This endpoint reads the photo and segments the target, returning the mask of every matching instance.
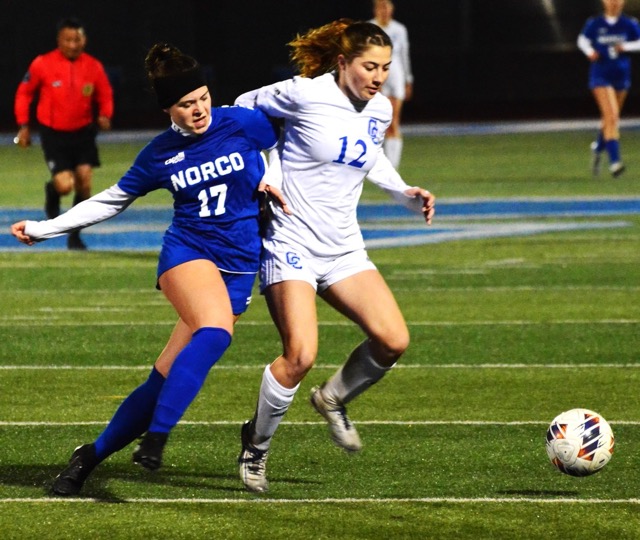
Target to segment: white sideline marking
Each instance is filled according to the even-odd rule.
[[[640,368],[640,363],[607,363],[603,364],[595,363],[538,364],[487,363],[474,365],[468,364],[401,364],[394,365],[393,370],[404,369],[569,369],[584,368],[593,369],[597,368],[612,369],[633,369]],[[88,370],[105,371],[130,370],[134,371],[151,369],[149,365],[125,366],[112,365],[90,366],[56,365],[0,365],[0,370]],[[217,364],[215,370],[264,370],[264,365],[225,365]],[[334,364],[313,365],[313,370],[322,369],[338,369],[342,365]]]
[[[640,499],[636,498],[622,499],[602,499],[596,498],[584,499],[560,497],[546,498],[524,497],[479,497],[475,498],[455,497],[392,498],[348,498],[290,499],[260,498],[256,497],[239,499],[223,498],[174,498],[170,499],[156,498],[118,498],[115,504],[127,503],[156,504],[316,504],[387,504],[392,503],[415,504],[439,504],[443,503],[458,504],[503,503],[578,504],[584,505],[621,504],[640,505]],[[0,503],[95,503],[104,504],[109,502],[109,500],[93,498],[82,498],[45,497],[41,498],[6,498],[0,499]]]
[[[560,291],[639,291],[640,286],[628,285],[579,285],[545,286],[509,285],[502,286],[421,286],[421,290],[428,292],[452,292],[473,290],[478,292],[515,291],[555,292]],[[384,277],[390,281],[402,281],[422,276],[445,275],[471,275],[486,274],[494,268],[501,267],[497,264],[488,264],[481,268],[454,270],[428,269],[421,269],[406,271],[394,271]],[[144,294],[153,295],[170,307],[169,302],[155,290],[126,288],[114,289],[86,289],[79,288],[65,292],[65,296],[79,296],[84,298],[89,294],[112,296],[122,294]],[[44,289],[21,289],[17,288],[5,292],[13,294],[23,294],[40,297],[46,295],[54,297],[59,296],[59,290]],[[543,265],[535,264],[519,264],[517,265],[504,265],[503,268],[511,268],[515,266],[519,268],[539,269]],[[558,261],[558,264],[566,264],[566,261]],[[51,308],[45,308],[54,311],[61,308]],[[547,267],[552,265],[545,263]],[[393,290],[398,290],[395,286]]]
[[[372,420],[353,422],[359,426],[373,425],[378,426],[382,425],[403,426],[429,426],[436,425],[447,426],[451,425],[466,426],[527,426],[550,425],[548,420],[515,421],[469,420],[421,420],[415,421]],[[0,421],[0,427],[55,427],[78,426],[105,426],[109,421],[79,421],[75,422],[31,421]],[[219,421],[180,421],[179,424],[183,426],[240,426],[246,420],[221,420]],[[282,421],[281,425],[296,426],[305,426],[326,425],[326,421]],[[640,421],[627,420],[617,421],[607,421],[612,425],[623,425],[636,426],[640,425]]]
[[[640,319],[617,319],[583,320],[578,319],[562,320],[555,320],[536,321],[526,320],[442,321],[408,321],[407,326],[497,326],[501,325],[524,326],[557,325],[576,325],[587,324],[591,325],[602,324],[640,324]],[[50,326],[98,327],[119,326],[141,326],[176,325],[176,319],[161,321],[58,321],[52,320],[52,315],[43,315],[41,319],[27,315],[21,316],[8,317],[0,319],[0,327],[15,326],[16,321],[20,321],[20,326],[34,326],[39,327]],[[273,326],[272,321],[238,321],[237,326]],[[319,321],[318,326],[356,326],[350,321]]]

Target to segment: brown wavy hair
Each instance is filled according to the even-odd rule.
[[[338,55],[343,55],[348,63],[360,56],[369,48],[373,46],[393,46],[389,37],[380,27],[372,23],[342,18],[318,28],[312,29],[303,35],[299,34],[287,45],[292,48],[290,58],[302,77],[315,77],[334,70],[338,66]]]
[[[155,43],[147,53],[144,63],[148,78],[152,81],[158,78],[173,76],[197,68],[199,65],[195,59],[183,53],[176,46],[166,43]]]

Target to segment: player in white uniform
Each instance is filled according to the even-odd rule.
[[[280,148],[283,194],[289,204],[290,216],[275,207],[263,241],[261,288],[281,337],[284,351],[264,372],[255,416],[242,427],[242,449],[239,460],[241,478],[249,491],[267,491],[266,462],[271,439],[303,379],[315,362],[318,345],[316,294],[362,328],[367,338],[353,351],[343,367],[321,387],[312,389],[311,403],[328,422],[334,442],[349,452],[361,449],[360,437],[346,415],[345,405],[385,375],[407,348],[410,339],[407,326],[391,291],[367,255],[355,213],[365,177],[423,215],[430,225],[434,210],[434,197],[427,190],[406,185],[384,154],[381,147],[392,117],[391,104],[379,91],[386,78],[391,60],[391,40],[379,27],[370,23],[341,20],[310,31],[291,42],[292,56],[302,75],[239,96],[236,103],[256,107],[285,122]],[[277,185],[272,177],[267,183]],[[278,169],[271,163],[269,171]]]
[[[382,89],[382,93],[390,99],[393,109],[393,118],[385,138],[385,152],[394,167],[398,169],[401,159],[403,144],[400,124],[403,102],[411,99],[413,92],[413,76],[411,68],[409,38],[406,26],[394,19],[394,3],[390,0],[373,0],[374,18],[371,22],[381,27],[390,38],[393,45],[392,61],[389,71],[388,78]]]

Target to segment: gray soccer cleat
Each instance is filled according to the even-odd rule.
[[[252,424],[249,420],[242,425],[241,434],[242,449],[238,459],[240,477],[247,490],[260,493],[268,491],[269,485],[266,475],[266,464],[268,456],[268,450],[260,450],[254,447],[251,441]]]
[[[355,427],[347,416],[345,407],[325,397],[322,391],[322,387],[314,387],[311,391],[310,400],[311,404],[319,414],[323,416],[328,423],[332,439],[338,446],[349,452],[356,452],[361,450],[362,444],[359,436]]]

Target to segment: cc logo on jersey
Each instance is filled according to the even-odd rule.
[[[369,120],[368,133],[372,140],[376,145],[379,142],[378,137],[379,129],[377,125],[377,120],[372,118]]]
[[[287,263],[291,266],[296,269],[302,269],[302,265],[301,263],[300,256],[297,254],[293,252],[287,252],[286,255]]]

